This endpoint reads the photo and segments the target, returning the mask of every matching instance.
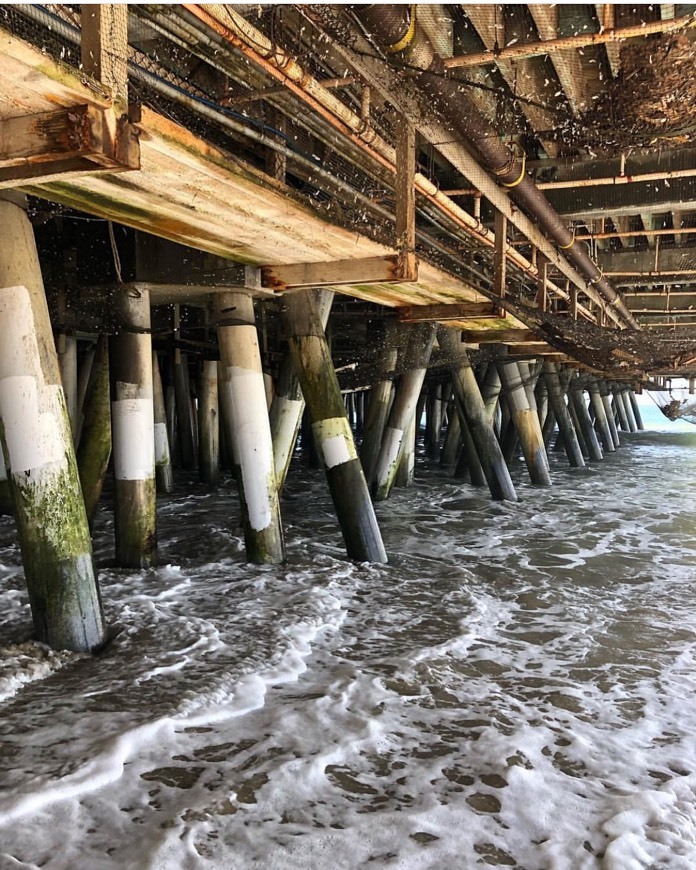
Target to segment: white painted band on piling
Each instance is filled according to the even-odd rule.
[[[115,477],[119,480],[151,480],[155,475],[154,415],[152,399],[124,399],[112,402],[112,422],[114,467]]]
[[[348,462],[357,458],[354,441],[347,417],[337,417],[315,422],[312,427],[315,438],[320,446],[326,467],[330,469]]]
[[[404,436],[404,430],[392,427],[386,427],[384,433],[377,471],[377,481],[380,485],[386,482],[389,478],[393,470],[399,454],[400,449]]]
[[[166,423],[162,422],[154,423],[154,439],[155,463],[157,466],[169,464],[170,458],[168,436]]]
[[[261,531],[269,527],[273,519],[271,503],[275,493],[275,480],[272,444],[263,375],[260,371],[229,365],[227,369],[235,456],[241,468],[245,499],[250,526],[256,531]]]
[[[62,398],[62,389],[58,386],[48,386],[38,387],[36,378],[31,375],[18,375],[4,378],[0,381],[0,415],[3,421],[8,454],[7,461],[13,474],[28,472],[54,462],[65,463],[65,446],[63,440],[64,426],[60,424],[65,413]]]

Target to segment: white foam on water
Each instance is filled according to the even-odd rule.
[[[515,471],[519,503],[499,505],[432,468],[378,511],[392,562],[384,566],[355,565],[341,560],[335,523],[321,477],[290,475],[284,506],[290,563],[282,568],[243,565],[241,530],[228,527],[231,493],[190,493],[162,503],[160,539],[170,566],[136,574],[102,571],[102,590],[109,619],[119,632],[101,657],[66,655],[61,667],[45,666],[46,649],[27,644],[4,650],[19,682],[0,707],[0,866],[62,868],[318,868],[397,867],[411,869],[493,865],[578,870],[696,866],[696,643],[696,607],[692,595],[696,549],[696,510],[683,482],[696,458],[688,444],[642,434],[605,462],[603,472],[578,475],[554,468],[553,493],[533,488]],[[0,525],[0,609],[7,607],[9,633],[18,633],[18,593],[10,526]],[[107,522],[98,546],[110,553]],[[20,684],[24,671],[41,678]]]

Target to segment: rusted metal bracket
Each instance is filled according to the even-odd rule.
[[[276,292],[312,287],[328,287],[346,285],[359,285],[381,283],[404,283],[418,281],[418,264],[415,255],[405,253],[386,256],[312,263],[265,266],[261,267],[261,286]]]
[[[112,110],[89,105],[78,105],[53,111],[8,118],[0,121],[0,188],[21,186],[25,181],[34,184],[74,175],[100,171],[116,172],[140,169],[140,147],[136,130],[125,115],[117,117]]]

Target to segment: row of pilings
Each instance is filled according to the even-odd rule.
[[[206,329],[216,336],[217,359],[201,358],[195,379],[180,348],[164,358],[153,349],[152,305],[146,285],[125,284],[111,289],[112,326],[79,352],[75,336],[59,329],[54,338],[33,232],[20,200],[0,199],[0,216],[7,240],[0,250],[0,407],[4,509],[15,516],[36,636],[54,648],[95,651],[107,639],[89,532],[107,474],[112,473],[116,565],[138,570],[157,564],[157,494],[172,491],[175,464],[214,487],[219,482],[221,466],[229,468],[236,480],[247,561],[279,565],[286,556],[279,500],[298,438],[324,470],[349,559],[386,563],[387,557],[373,505],[388,499],[394,486],[412,482],[417,429],[424,418],[428,455],[454,467],[454,477],[488,489],[493,499],[517,499],[508,466],[521,451],[532,483],[546,487],[551,481],[548,451],[553,436],[574,468],[599,459],[619,446],[619,432],[643,428],[634,394],[626,385],[608,383],[552,363],[500,355],[473,366],[457,330],[430,323],[406,324],[387,317],[368,388],[341,391],[326,330],[333,302],[331,290],[304,290],[283,297],[283,351],[272,381],[263,370],[253,294],[241,287],[212,291],[206,302]]]

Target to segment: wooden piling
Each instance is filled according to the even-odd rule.
[[[601,395],[599,386],[596,379],[591,379],[588,384],[588,391],[592,408],[594,412],[596,423],[599,430],[603,451],[606,453],[615,451],[614,439],[608,421],[604,404]]]
[[[404,443],[395,479],[395,485],[401,487],[409,487],[413,484],[415,467],[416,439],[416,435],[415,414],[404,436]]]
[[[514,361],[502,361],[497,364],[502,386],[508,398],[511,415],[522,449],[531,481],[536,485],[547,486],[551,484],[550,469],[536,410],[531,406],[527,390],[518,363]]]
[[[571,383],[568,395],[573,405],[582,433],[584,441],[589,453],[590,460],[599,461],[603,460],[603,453],[590,417],[588,407],[584,398],[584,392],[580,387]]]
[[[638,431],[644,431],[644,427],[638,402],[634,390],[630,388],[626,391],[628,396],[631,409],[633,413],[634,420]]]
[[[445,466],[456,466],[458,454],[461,442],[461,425],[459,413],[452,402],[450,410],[445,438],[440,456],[440,463]]]
[[[219,417],[218,394],[218,371],[217,360],[202,360],[199,376],[198,409],[199,453],[199,470],[201,481],[210,486],[216,486],[219,481],[220,470],[219,453]]]
[[[77,463],[87,517],[91,527],[101,495],[104,480],[112,451],[111,428],[111,411],[108,337],[101,336],[96,345],[89,383],[87,389],[83,409],[82,433],[77,451]]]
[[[394,374],[397,362],[396,330],[394,325],[390,323],[385,325],[384,344],[378,359],[379,379],[371,386],[365,420],[360,456],[368,487],[372,487],[375,483],[377,466],[383,436],[394,392]]]
[[[270,411],[270,423],[273,442],[274,464],[277,489],[281,491],[286,479],[300,429],[305,406],[305,401],[291,354],[289,350],[281,364]],[[321,326],[326,329],[331,309],[334,293],[329,290],[319,290],[316,297]]]
[[[542,373],[546,385],[550,408],[554,415],[569,463],[573,467],[585,467],[585,463],[572,419],[564,398],[564,392],[556,365],[547,359],[543,366]]]
[[[492,497],[497,500],[516,500],[517,496],[499,444],[488,416],[482,395],[466,351],[459,339],[458,333],[446,327],[441,327],[438,332],[438,342],[450,361],[450,370],[456,403],[464,418],[474,444],[476,453]]]
[[[109,358],[111,385],[111,407],[114,472],[116,562],[120,567],[137,569],[149,567],[157,563],[157,543],[152,348],[149,291],[117,288],[114,295],[115,318],[120,325],[119,333],[111,337],[109,343]]]
[[[405,431],[410,424],[412,416],[416,415],[416,426],[418,422],[416,411],[423,383],[435,338],[436,326],[433,322],[407,326],[408,340],[404,354],[406,370],[400,376],[385,430],[378,460],[374,489],[374,494],[377,501],[386,499],[389,495],[397,469]]]
[[[620,391],[621,399],[622,399],[629,427],[630,432],[634,433],[639,430],[633,412],[633,407],[630,398],[630,390],[626,387],[622,387]]]
[[[618,449],[621,445],[615,418],[614,412],[611,405],[610,391],[605,381],[602,380],[598,383],[601,399],[605,409],[605,413],[607,421],[612,437],[615,449]]]
[[[78,429],[78,382],[77,359],[77,339],[73,334],[59,333],[56,342],[61,379],[74,441],[77,441]]]
[[[458,410],[460,422],[462,441],[462,447],[454,475],[455,479],[468,480],[474,487],[486,487],[486,479],[466,417],[461,406]]]
[[[171,492],[174,486],[166,408],[161,376],[159,361],[157,353],[153,351],[152,357],[153,385],[154,434],[155,454],[156,486],[159,491],[165,493]]]
[[[211,300],[220,349],[222,377],[219,390],[226,393],[227,412],[223,416],[235,460],[239,467],[240,497],[247,561],[272,564],[284,561],[285,553],[273,458],[273,448],[255,318],[253,300],[249,294],[241,291],[215,294]]]
[[[9,469],[9,478],[30,603],[37,639],[54,648],[87,651],[100,647],[106,638],[100,598],[93,567],[90,535],[80,486],[71,432],[33,232],[20,198],[10,193],[0,204],[0,225],[3,229],[3,243],[0,247],[0,415],[4,455]]]
[[[621,389],[617,386],[613,385],[612,390],[615,408],[617,413],[620,426],[623,431],[628,433],[632,431],[630,425]]]
[[[287,296],[285,315],[289,336],[289,344],[293,360],[312,423],[312,430],[323,459],[327,480],[349,557],[361,561],[386,562],[387,557],[363,472],[346,415],[345,407],[321,320],[316,291],[301,291]]]

